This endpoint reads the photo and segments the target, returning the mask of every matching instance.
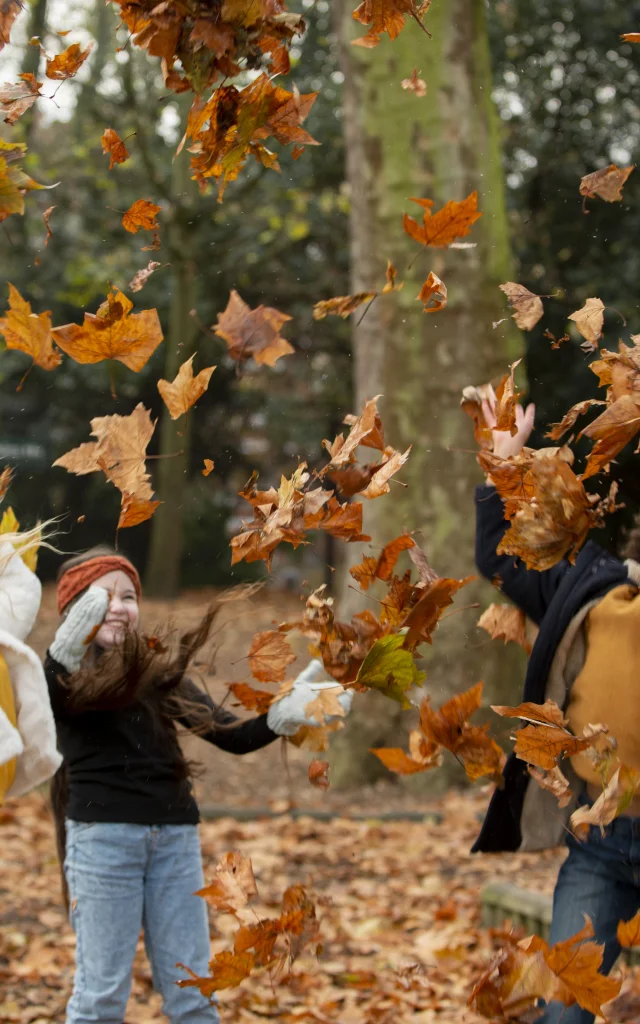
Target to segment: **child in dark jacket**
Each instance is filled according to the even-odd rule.
[[[495,552],[508,526],[499,495],[489,479],[476,493],[476,563],[489,581],[499,577],[502,591],[540,628],[527,667],[523,700],[539,704],[550,698],[563,708],[572,730],[578,733],[589,722],[604,722],[617,742],[619,760],[640,771],[640,703],[637,680],[640,673],[640,565],[634,561],[622,561],[588,541],[572,566],[566,560],[546,571],[527,570],[521,560]],[[512,755],[506,764],[504,789],[495,791],[473,852],[532,851],[567,843],[569,851],[555,886],[550,942],[565,940],[583,929],[586,914],[592,919],[597,941],[604,944],[603,972],[609,973],[620,952],[616,936],[618,921],[631,919],[640,907],[640,800],[636,798],[626,812],[603,830],[593,825],[583,841],[574,837],[566,826],[577,801],[560,812],[554,796],[536,785],[529,775],[525,763]],[[516,436],[494,430],[494,453],[503,459],[521,452],[533,428],[534,408],[530,405],[525,412],[518,406]],[[578,803],[592,803],[602,791],[602,783],[585,756],[573,758],[569,774]],[[592,1024],[595,1016],[579,1007],[550,1003],[540,1024]],[[485,404],[484,415],[490,425],[496,424],[491,404]]]
[[[180,724],[222,749],[239,755],[260,749],[281,736],[292,735],[302,726],[319,724],[305,710],[326,683],[311,681],[321,667],[314,663],[294,681],[291,691],[270,707],[268,714],[242,721],[218,706],[185,675],[191,658],[206,643],[213,616],[210,612],[196,629],[182,637],[177,652],[161,651],[139,633],[140,578],[128,559],[98,548],[63,564],[58,579],[58,606],[63,618],[47,656],[45,670],[64,764],[55,781],[53,802],[76,945],[77,970],[65,1024],[123,1024],[138,937],[142,927],[155,987],[163,994],[163,1009],[172,1024],[218,1024],[217,1010],[195,987],[179,988],[176,983],[185,974],[176,967],[180,961],[200,975],[207,974],[210,950],[206,903],[193,893],[204,886],[198,830],[199,813],[175,727]],[[350,708],[351,696],[345,692],[338,697],[345,713]]]

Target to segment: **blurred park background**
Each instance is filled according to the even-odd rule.
[[[99,0],[36,0],[26,3],[0,60],[2,82],[38,68],[41,50],[27,41],[38,36],[50,54],[76,40],[95,48],[80,72],[0,135],[29,143],[28,173],[55,190],[30,194],[24,217],[13,216],[0,227],[2,303],[10,280],[38,312],[51,309],[54,325],[80,321],[82,310],[95,311],[111,284],[123,288],[150,257],[163,263],[136,297],[136,308],[158,308],[166,340],[139,375],[116,364],[117,400],[111,397],[107,364],[86,367],[66,358],[54,374],[35,368],[18,391],[27,363],[21,353],[5,352],[1,358],[0,461],[17,469],[9,500],[23,524],[61,515],[60,546],[70,552],[113,539],[121,496],[97,474],[79,478],[51,465],[62,453],[88,439],[91,417],[128,412],[140,401],[161,421],[149,453],[176,456],[150,464],[160,508],[152,520],[121,535],[120,545],[144,571],[149,597],[173,600],[185,589],[223,587],[266,576],[263,564],[231,567],[229,541],[248,509],[236,494],[255,469],[264,488],[291,474],[300,460],[322,465],[322,439],[335,437],[344,416],[377,393],[390,444],[414,450],[390,496],[368,507],[365,525],[377,549],[404,529],[414,530],[439,574],[460,577],[473,572],[473,486],[480,480],[470,425],[458,408],[462,387],[493,379],[523,354],[527,395],[538,406],[536,445],[573,402],[598,394],[577,334],[555,352],[545,331],[563,336],[568,315],[592,295],[606,303],[605,336],[610,345],[640,329],[638,306],[640,211],[638,184],[632,176],[620,205],[593,201],[585,213],[577,187],[582,176],[610,163],[633,164],[640,134],[640,50],[620,41],[620,33],[640,28],[640,0],[491,0],[435,0],[428,19],[431,40],[414,25],[372,50],[349,46],[357,31],[348,0],[300,0],[309,28],[293,52],[292,72],[282,84],[320,93],[305,126],[319,142],[295,162],[284,152],[281,175],[252,164],[228,187],[222,205],[191,182],[185,153],[175,157],[190,100],[165,90],[157,60],[130,46],[113,7]],[[491,700],[516,697],[523,671],[521,657],[476,633],[477,609],[443,622],[429,660],[427,685],[437,700],[484,677]],[[250,306],[271,305],[294,318],[284,331],[296,352],[271,368],[249,365],[240,372],[211,328],[234,288]],[[476,247],[419,253],[401,226],[412,196],[458,201],[477,188],[483,217],[472,229]],[[270,587],[297,596],[326,581],[345,608],[357,600],[345,582],[345,553],[325,534],[311,547],[275,555]],[[386,771],[363,751],[393,734],[401,712],[368,698],[344,735],[350,754],[339,775],[355,783]],[[218,368],[185,428],[171,425],[155,384],[196,351],[196,369],[215,363]],[[316,301],[381,286],[388,258],[406,281],[403,292],[375,304],[359,326],[334,318],[313,322]],[[525,336],[517,332],[498,284],[510,280],[553,298],[539,327]],[[142,253],[140,237],[122,231],[121,214],[141,196],[160,204],[161,249]],[[640,496],[638,465],[624,452],[614,469],[627,509],[612,519],[602,542],[612,547]],[[414,297],[431,269],[449,285],[448,308],[426,317]],[[109,172],[99,139],[107,126],[130,140],[131,160]],[[400,88],[416,68],[428,86],[424,98]],[[54,577],[57,558],[43,551],[40,566],[44,579]],[[46,246],[42,212],[53,204],[52,237]],[[475,600],[488,605],[491,590],[477,587]],[[215,472],[203,478],[203,458],[215,460]]]

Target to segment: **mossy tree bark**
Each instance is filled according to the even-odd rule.
[[[155,476],[156,496],[162,503],[154,514],[146,575],[146,586],[151,596],[174,597],[179,592],[182,549],[183,545],[182,514],[188,478],[190,442],[190,413],[174,422],[163,405],[160,426],[159,459]],[[169,237],[171,257],[171,301],[168,333],[166,339],[164,378],[171,381],[177,376],[180,365],[195,352],[196,329],[190,313],[195,306],[196,294],[196,268],[189,256],[189,236],[188,232],[190,179],[187,153],[183,151],[175,160],[172,184],[173,199]]]
[[[501,373],[521,350],[521,340],[510,321],[494,329],[493,323],[504,317],[504,298],[496,286],[513,278],[502,166],[499,124],[491,99],[492,79],[483,0],[437,0],[427,17],[431,40],[411,21],[393,43],[386,35],[374,50],[349,45],[362,28],[352,21],[353,0],[334,0],[345,80],[344,115],[351,203],[352,291],[379,288],[389,257],[406,283],[400,293],[377,301],[354,332],[356,409],[375,394],[382,393],[381,409],[389,443],[402,450],[413,444],[412,453],[400,476],[408,488],[392,484],[391,495],[367,503],[365,525],[378,548],[404,530],[419,530],[430,561],[440,575],[462,577],[474,571],[474,485],[479,481],[472,430],[459,408],[461,390],[467,384],[484,382]],[[507,696],[521,677],[520,657],[475,632],[478,611],[469,610],[441,623],[427,661],[427,689],[436,703],[484,678],[492,699]],[[401,741],[408,716],[391,702],[368,695],[357,699],[347,728],[337,736],[332,752],[332,780],[338,785],[371,781],[386,771],[367,749]],[[421,219],[421,209],[407,200],[411,196],[432,198],[439,207],[451,199],[460,200],[476,189],[483,216],[471,230],[475,249],[422,250],[403,232],[402,216],[405,211]],[[426,316],[415,296],[432,269],[448,286],[448,307],[441,313]],[[402,89],[400,83],[417,67],[428,85],[424,99]],[[492,600],[496,593],[480,584],[465,588],[457,604]],[[351,607],[355,595],[344,586],[344,604]]]

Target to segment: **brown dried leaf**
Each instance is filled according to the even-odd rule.
[[[512,282],[508,282],[500,285],[500,289],[505,293],[514,311],[513,318],[520,329],[530,331],[535,327],[544,314],[544,308],[541,298],[522,285]]]
[[[432,271],[423,285],[417,297],[418,300],[424,302],[424,313],[431,313],[440,311],[446,307],[447,303],[447,288],[443,281]]]
[[[130,157],[124,143],[112,128],[107,128],[102,135],[101,140],[104,153],[108,153],[110,157],[109,171],[117,164],[123,163]]]
[[[618,202],[623,200],[622,190],[625,183],[636,166],[634,164],[625,168],[618,168],[614,163],[606,167],[582,177],[579,190],[581,195],[585,197],[593,197],[598,196],[608,202]]]
[[[73,77],[88,57],[93,47],[92,43],[83,51],[80,43],[73,43],[65,51],[51,59],[47,59],[45,73],[48,78],[54,80],[64,80]]]
[[[526,615],[518,608],[511,605],[493,603],[487,608],[478,621],[477,626],[486,630],[492,639],[503,639],[505,644],[510,641],[518,644],[523,647],[528,655],[531,651],[531,647],[526,634]]]
[[[600,298],[587,298],[584,306],[570,315],[569,319],[573,321],[586,343],[583,347],[588,351],[593,351],[597,348],[597,344],[602,335],[605,307]]]
[[[252,641],[249,656],[249,665],[253,676],[260,682],[280,682],[284,680],[287,666],[295,660],[296,656],[282,632],[270,630],[255,635]]]

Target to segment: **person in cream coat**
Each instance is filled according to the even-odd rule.
[[[9,797],[19,797],[50,778],[61,764],[61,757],[56,748],[56,731],[43,668],[39,657],[25,642],[35,622],[41,603],[41,583],[21,557],[37,548],[41,532],[35,530],[30,533],[0,535],[0,805]]]

